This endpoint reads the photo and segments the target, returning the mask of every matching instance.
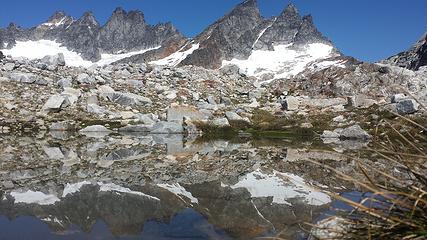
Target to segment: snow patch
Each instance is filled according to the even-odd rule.
[[[277,18],[275,18],[273,22],[266,27],[266,28],[261,31],[257,38],[252,46],[252,50],[253,49],[259,40],[270,27],[272,27],[272,26],[277,20]]]
[[[125,58],[127,58],[135,55],[142,54],[149,51],[155,50],[160,48],[162,46],[157,46],[157,47],[136,51],[126,53],[116,54],[101,54],[101,60],[98,61],[98,62],[93,63],[96,64],[99,66],[109,65],[110,64]]]
[[[73,184],[67,184],[64,189],[63,192],[62,198],[63,196],[63,198],[70,194],[72,194],[80,191],[81,188],[85,185],[90,185],[91,183],[87,181],[83,181],[85,182],[81,182]]]
[[[264,74],[275,74],[275,79],[282,78],[286,78],[299,73],[303,71],[308,64],[321,59],[325,59],[333,56],[333,47],[329,45],[321,43],[308,44],[308,45],[301,49],[294,49],[292,44],[274,46],[274,51],[262,50],[253,50],[248,59],[245,60],[233,59],[229,61],[225,60],[223,61],[222,66],[230,64],[234,64],[247,73],[247,75],[259,77]]]
[[[105,183],[98,182],[97,184],[100,188],[101,193],[102,192],[113,192],[124,193],[142,196],[150,198],[156,200],[161,200],[157,198],[146,194],[145,194],[141,192],[133,191],[128,188],[123,187],[112,183],[105,184]],[[66,197],[67,195],[75,193],[80,191],[81,188],[86,185],[90,185],[93,183],[86,181],[85,181],[73,184],[67,184],[65,188],[64,189],[62,197]]]
[[[167,190],[173,193],[178,196],[183,196],[188,198],[193,203],[199,204],[197,203],[199,203],[197,198],[193,197],[194,196],[178,183],[174,183],[176,184],[158,184],[158,186]]]
[[[200,44],[192,44],[192,47],[189,49],[185,51],[181,51],[188,45],[186,45],[182,48],[176,52],[165,58],[155,61],[150,62],[150,64],[161,65],[172,66],[176,66],[195,51],[200,48]]]
[[[106,184],[102,183],[98,183],[98,184],[100,187],[100,191],[103,192],[112,192],[130,194],[135,195],[142,196],[155,200],[160,201],[160,199],[156,197],[142,193],[142,192],[133,191],[128,188],[122,187],[113,183]]]
[[[95,64],[99,66],[107,65],[125,58],[130,57],[134,55],[141,54],[146,52],[160,48],[160,46],[143,50],[119,54],[101,54],[101,58],[98,62],[94,62],[88,61],[83,59],[79,53],[72,51],[65,47],[55,41],[47,40],[39,40],[37,41],[17,41],[15,46],[11,49],[7,49],[1,50],[5,55],[10,55],[15,58],[19,57],[23,57],[32,60],[36,59],[40,59],[48,55],[56,55],[60,53],[64,54],[64,58],[67,65],[77,67],[89,67]]]
[[[61,200],[57,196],[50,194],[46,194],[41,192],[37,192],[29,190],[30,191],[22,192],[16,192],[14,191],[9,194],[14,198],[14,202],[17,203],[33,204],[44,205],[51,205]]]
[[[67,17],[63,17],[63,18],[56,22],[55,21],[51,22],[47,22],[40,25],[41,26],[45,26],[49,27],[53,28],[51,27],[56,27],[60,26],[64,24],[66,19],[67,19]]]
[[[322,70],[332,66],[335,66],[341,68],[346,68],[345,63],[347,62],[344,60],[337,60],[333,61],[329,60],[325,60],[325,61],[316,62],[312,64],[310,64],[309,69],[314,70]]]
[[[273,197],[273,203],[292,205],[287,200],[295,198],[299,198],[303,199],[305,203],[315,206],[320,206],[331,202],[330,198],[327,194],[311,189],[304,181],[301,177],[287,173],[274,172],[273,174],[264,174],[259,169],[253,172],[248,174],[236,184],[230,187],[234,189],[239,188],[246,188],[251,194],[251,196],[255,198],[260,197]]]
[[[90,61],[85,61],[78,53],[71,51],[64,47],[60,44],[54,41],[46,40],[39,40],[37,41],[17,41],[15,46],[13,48],[9,49],[2,50],[5,55],[10,55],[15,58],[18,57],[22,57],[27,58],[31,60],[36,59],[40,59],[48,55],[56,55],[63,52],[66,64],[72,66],[79,66],[88,67],[94,64]]]
[[[57,217],[51,218],[52,217],[48,217],[40,219],[45,222],[48,222],[55,223],[62,226],[64,225],[61,220],[60,221]]]

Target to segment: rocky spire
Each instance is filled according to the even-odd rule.
[[[271,21],[271,23],[262,29],[260,29],[260,34],[263,34],[259,38],[257,42],[254,43],[254,49],[257,50],[261,49],[264,50],[273,50],[274,45],[284,45],[292,43],[296,34],[297,34],[303,20],[299,13],[297,9],[293,4],[289,4],[282,12],[278,17]]]
[[[98,22],[91,11],[86,11],[80,19],[78,19],[76,23],[79,25],[84,25],[92,27],[93,26],[98,27],[100,26]]]
[[[308,15],[303,17],[302,23],[295,37],[294,42],[296,44],[300,44],[319,43],[323,43],[332,45],[332,44],[327,38],[323,36],[321,32],[318,30],[313,21],[313,17],[310,15]]]
[[[50,28],[63,27],[67,27],[74,22],[72,17],[67,15],[65,12],[61,11],[57,11],[47,20],[48,21],[38,26],[41,27],[46,27]]]
[[[302,18],[298,10],[295,5],[291,4],[290,3],[278,17],[277,16],[276,24],[280,24],[288,28],[298,28],[302,21]]]
[[[221,66],[221,61],[224,59],[229,59],[235,58],[244,59],[250,55],[252,44],[257,37],[258,31],[258,27],[263,21],[258,8],[256,0],[246,0],[237,5],[233,10],[211,25],[204,31],[196,37],[194,42],[199,44],[201,46],[199,50],[194,51],[182,64],[203,66],[211,68],[217,68]]]

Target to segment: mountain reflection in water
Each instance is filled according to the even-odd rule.
[[[315,171],[304,162],[314,157],[322,160],[335,161],[338,167],[344,164],[342,158],[333,152],[325,151],[328,147],[314,141],[300,141],[285,139],[272,141],[259,139],[239,140],[193,141],[179,135],[116,135],[97,138],[55,133],[51,133],[41,136],[18,136],[1,135],[0,176],[3,185],[0,194],[0,239],[199,239],[252,239],[264,236],[273,236],[285,229],[285,236],[292,239],[306,238],[309,234],[300,227],[305,222],[312,223],[328,210],[331,200],[321,189],[342,186],[320,170]]]

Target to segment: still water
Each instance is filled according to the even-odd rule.
[[[311,227],[305,223],[313,223],[330,215],[340,203],[334,201],[324,192],[332,190],[344,195],[352,191],[351,187],[333,177],[331,173],[309,163],[308,160],[326,161],[340,169],[348,169],[350,163],[341,153],[358,144],[351,143],[324,143],[315,139],[270,139],[192,140],[180,135],[111,135],[93,134],[85,136],[60,132],[23,136],[0,134],[0,239],[253,239],[276,236],[288,239],[308,239]]]

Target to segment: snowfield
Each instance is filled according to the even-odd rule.
[[[60,199],[54,195],[50,194],[46,194],[41,192],[32,191],[30,190],[25,192],[21,192],[15,191],[10,193],[10,196],[14,198],[14,202],[16,203],[31,204],[46,205],[50,205],[55,204],[55,203],[60,201]]]
[[[240,180],[236,185],[229,186],[234,189],[239,188],[246,188],[251,194],[252,198],[269,197],[273,197],[273,203],[281,204],[292,205],[288,200],[295,199],[301,199],[307,204],[315,206],[320,206],[331,202],[330,197],[326,194],[311,188],[301,177],[288,173],[281,173],[276,171],[272,174],[266,174],[258,170],[248,174]]]
[[[99,66],[104,66],[128,57],[135,55],[144,53],[148,51],[153,50],[160,48],[160,46],[153,48],[143,50],[120,54],[101,54],[101,58],[99,61],[95,62],[88,61],[83,59],[80,54],[70,50],[55,41],[47,40],[40,40],[36,41],[17,41],[15,46],[11,49],[7,49],[1,50],[5,55],[10,55],[15,58],[21,57],[31,59],[29,60],[40,59],[49,55],[56,55],[60,53],[64,54],[64,58],[67,65],[77,67],[89,67],[95,64]]]
[[[150,64],[161,65],[172,66],[176,66],[188,56],[198,49],[199,49],[200,45],[198,44],[193,44],[191,48],[185,51],[181,51],[188,45],[186,45],[176,52],[165,58],[155,61],[150,62]]]
[[[262,50],[254,50],[247,60],[233,59],[229,61],[224,60],[221,66],[232,64],[236,65],[250,76],[254,76],[258,77],[264,74],[273,74],[275,79],[282,78],[286,78],[304,71],[308,64],[324,59],[326,59],[334,56],[333,46],[321,43],[308,44],[303,50],[296,50],[292,48],[292,44],[275,46],[274,51]],[[337,63],[330,61],[321,65],[323,67],[331,66]]]

